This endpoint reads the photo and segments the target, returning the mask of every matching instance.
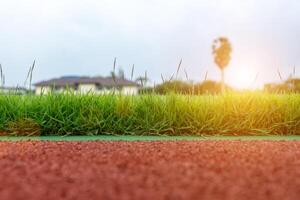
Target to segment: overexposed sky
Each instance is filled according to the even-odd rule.
[[[219,69],[214,65],[211,50],[212,41],[217,37],[224,36],[229,38],[233,47],[232,61],[226,70],[226,81],[230,84],[237,87],[247,87],[260,86],[265,82],[278,81],[277,68],[281,71],[282,75],[287,78],[295,65],[297,74],[300,77],[300,1],[295,0],[159,0],[29,0],[0,0],[0,62],[4,69],[7,85],[23,85],[28,69],[35,58],[37,63],[33,78],[34,82],[64,75],[108,75],[112,68],[114,56],[118,58],[118,64],[130,77],[131,65],[135,64],[135,75],[142,75],[146,69],[152,82],[161,82],[161,74],[166,77],[171,76],[175,71],[180,58],[184,59],[181,67],[188,72],[190,78],[196,81],[202,81],[207,70],[209,79],[219,80]],[[184,78],[183,70],[179,76]],[[259,76],[254,82],[257,72]]]

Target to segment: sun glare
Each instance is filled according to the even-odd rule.
[[[251,68],[247,68],[246,67],[242,68],[236,68],[228,71],[227,81],[229,85],[235,88],[240,89],[253,89],[257,87],[257,72]]]

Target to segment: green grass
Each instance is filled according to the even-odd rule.
[[[96,136],[39,136],[41,137],[35,136],[16,136],[18,137],[12,136],[0,136],[0,141],[26,141],[30,140],[39,141],[177,141],[181,140],[188,141],[204,141],[215,140],[213,141],[220,140],[230,140],[253,141],[264,140],[277,141],[281,141],[300,140],[300,136],[210,136],[206,137],[200,136],[131,136],[127,135],[111,136],[100,135]]]
[[[33,129],[39,128],[42,135],[154,135],[174,135],[181,136],[188,135],[192,136],[207,135],[278,135],[300,135],[300,94],[283,94],[247,93],[239,94],[233,93],[215,96],[211,95],[195,96],[173,95],[160,96],[156,95],[129,96],[109,95],[102,96],[88,95],[76,95],[71,93],[62,95],[26,96],[0,96],[0,130],[5,130],[12,133],[22,133],[22,129],[27,135]]]

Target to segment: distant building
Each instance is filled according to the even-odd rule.
[[[0,95],[3,94],[9,94],[20,95],[24,95],[30,92],[28,91],[30,90],[25,89],[27,88],[19,87],[0,87]]]
[[[120,93],[126,95],[134,95],[138,94],[139,85],[135,82],[121,78],[115,77],[117,78],[107,77],[89,77],[67,76],[63,76],[65,77],[56,78],[49,80],[39,82],[33,85],[36,87],[35,92],[37,95],[49,93],[51,91],[55,93],[59,93],[63,92],[67,90],[72,90],[72,91],[84,94],[89,93],[98,94],[102,94],[115,92]]]

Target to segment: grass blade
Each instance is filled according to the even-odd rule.
[[[113,90],[115,90],[117,85],[116,80],[116,74],[115,76],[116,70],[116,66],[117,58],[116,57],[114,58],[113,67],[112,78],[114,83],[115,89]]]
[[[135,65],[133,64],[131,72],[131,82],[133,79],[134,72],[135,66]]]
[[[0,86],[4,87],[3,86],[3,71],[1,63],[0,65],[0,83],[1,85]]]
[[[165,81],[162,73],[161,75],[162,83],[166,82]]]
[[[31,90],[32,80],[32,76],[35,65],[36,61],[34,60],[33,64],[30,71],[30,76],[29,87],[30,92]]]
[[[185,68],[184,71],[187,82],[189,79],[188,74]]]
[[[178,65],[176,73],[176,80],[177,80],[180,68],[181,68],[182,61],[182,57]]]
[[[204,81],[206,81],[208,76],[208,71],[206,71],[204,79]]]
[[[278,68],[277,71],[279,77],[282,82],[284,81]]]

